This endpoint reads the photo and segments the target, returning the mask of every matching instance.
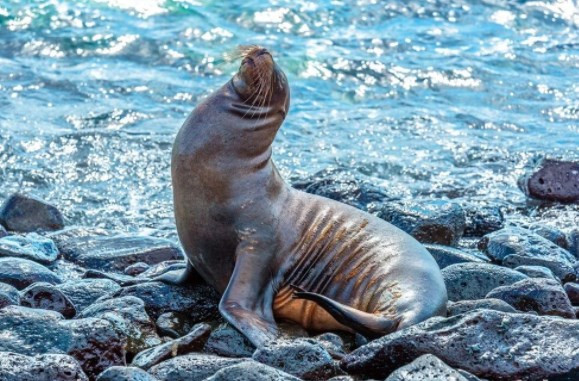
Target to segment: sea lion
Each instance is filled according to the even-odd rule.
[[[218,308],[223,317],[258,347],[277,336],[276,319],[287,319],[313,330],[344,330],[374,337],[417,323],[435,315],[445,315],[447,295],[439,267],[426,249],[409,235],[375,216],[336,201],[295,190],[285,183],[271,159],[273,141],[288,112],[290,101],[290,89],[285,75],[265,48],[255,46],[245,49],[239,70],[232,79],[196,107],[185,121],[176,138],[172,154],[172,176],[175,218],[179,237],[187,257],[187,269],[181,274],[167,273],[160,280],[177,284],[197,281],[200,277],[223,295]]]

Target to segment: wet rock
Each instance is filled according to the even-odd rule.
[[[269,366],[262,364],[258,362],[249,360],[235,365],[224,368],[218,371],[212,376],[206,379],[205,381],[228,381],[232,380],[241,381],[299,381],[299,379],[289,374]]]
[[[310,178],[293,182],[292,186],[296,189],[342,202],[362,210],[367,210],[370,203],[380,203],[392,198],[387,194],[385,190],[355,176],[352,172],[342,169],[330,169],[321,171],[315,174]]]
[[[553,159],[543,159],[531,164],[533,166],[519,179],[518,184],[522,191],[529,197],[541,200],[553,201],[567,203],[574,203],[579,202],[579,163],[575,162],[555,160]]]
[[[131,354],[136,354],[144,350],[161,344],[161,341],[156,332],[155,325],[145,311],[145,304],[141,299],[131,296],[112,299],[96,303],[88,307],[79,314],[80,318],[93,317],[100,318],[111,322],[115,328],[127,336],[127,352]]]
[[[339,376],[336,376],[329,379],[326,381],[356,381],[351,376],[343,375]]]
[[[180,313],[172,312],[168,312],[160,315],[156,322],[157,329],[159,334],[173,338],[177,338],[183,336],[189,332],[194,325],[188,315]]]
[[[164,261],[157,264],[153,265],[148,269],[139,275],[139,277],[148,278],[154,278],[167,272],[171,271],[182,270],[186,268],[186,262],[183,260],[172,260],[170,261]]]
[[[542,265],[552,270],[558,277],[560,272],[559,266],[562,265],[572,268],[575,258],[566,250],[556,245],[552,242],[529,230],[520,228],[506,228],[501,230],[491,233],[482,238],[479,243],[479,248],[493,260],[499,263],[506,263],[509,256],[515,255],[521,258],[516,258],[517,265]],[[535,259],[541,260],[544,264],[539,264]],[[526,257],[531,260],[525,260]]]
[[[88,378],[83,371],[76,360],[70,356],[61,354],[49,354],[30,356],[8,352],[0,352],[0,380],[5,381],[88,381]]]
[[[499,287],[491,291],[487,296],[489,298],[494,298],[503,300],[520,311],[534,311],[541,315],[551,315],[569,318],[575,318],[575,313],[565,291],[558,281],[549,279],[537,278],[532,278],[520,281],[510,285]]]
[[[182,259],[181,250],[170,241],[164,239],[144,236],[114,235],[116,236],[88,235],[86,236],[76,236],[65,238],[60,238],[57,243],[60,251],[67,260],[89,269],[104,271],[117,271],[121,272],[130,265],[140,262],[148,264],[153,264],[168,260]]]
[[[20,295],[18,290],[14,287],[8,284],[4,283],[0,283],[0,309],[9,305],[20,305]]]
[[[550,269],[543,266],[532,266],[527,265],[523,266],[518,266],[513,270],[518,271],[532,278],[538,278],[557,279],[553,273]]]
[[[194,353],[173,358],[163,362],[151,368],[148,372],[161,381],[201,381],[213,375],[219,370],[239,363],[245,360],[240,359],[224,358],[209,354]]]
[[[72,301],[61,291],[54,286],[48,283],[39,282],[41,283],[35,283],[22,290],[21,295],[21,305],[25,307],[55,311],[60,313],[66,318],[73,318],[77,312],[76,308]]]
[[[579,261],[579,229],[575,229],[568,234],[569,250],[574,257]]]
[[[92,304],[98,299],[106,295],[111,295],[116,292],[121,288],[118,284],[111,280],[105,279],[76,279],[54,286],[69,298],[80,312]]]
[[[213,316],[218,316],[218,310],[219,296],[213,288],[205,284],[194,285],[190,286],[174,286],[159,282],[149,282],[127,287],[114,294],[119,297],[128,296],[134,296],[141,299],[145,302],[145,308],[147,312],[153,319],[157,319],[161,314],[168,312],[176,312],[187,314],[193,323],[199,322]]]
[[[0,351],[5,351],[28,355],[34,355],[52,353],[67,354],[75,358],[89,377],[94,377],[108,367],[116,365],[123,365],[125,357],[126,338],[115,329],[111,323],[105,320],[90,318],[84,319],[66,320],[57,312],[46,310],[32,309],[20,306],[9,306],[0,310],[0,337],[10,337],[11,340],[0,340]]]
[[[138,279],[134,277],[128,275],[117,273],[113,273],[105,272],[94,270],[87,270],[83,275],[83,279],[107,279],[112,281],[123,287],[143,283],[147,281],[143,279]]]
[[[1,225],[0,226],[0,238],[1,238],[5,237],[9,235],[5,228]]]
[[[204,323],[196,325],[187,335],[154,347],[141,352],[133,359],[132,364],[133,365],[146,370],[164,361],[177,356],[201,350],[204,346],[211,332],[210,326]]]
[[[131,265],[126,268],[125,267],[124,274],[132,276],[136,276],[144,272],[150,268],[150,267],[151,266],[146,263],[142,262],[138,262],[136,263]]]
[[[567,250],[569,249],[569,242],[566,234],[559,230],[553,227],[542,225],[535,225],[530,227],[530,230],[555,244],[560,247]]]
[[[476,256],[461,250],[448,246],[433,244],[426,244],[424,245],[434,258],[438,265],[442,269],[450,265],[458,263],[473,262],[479,262],[481,263],[486,262],[480,258]]]
[[[35,233],[31,233],[25,236],[7,236],[0,239],[0,257],[12,257],[28,259],[44,264],[50,264],[57,260],[58,254],[58,250],[54,242],[50,239],[41,236]]]
[[[327,332],[316,336],[313,338],[318,341],[328,352],[335,359],[339,359],[343,358],[346,354],[345,348],[345,344],[342,338],[336,334],[331,332]]]
[[[464,235],[468,237],[480,237],[491,232],[502,229],[504,226],[504,217],[500,207],[489,205],[479,205],[471,203],[461,204],[465,212],[465,226]]]
[[[569,299],[573,306],[574,305],[579,306],[579,284],[575,283],[567,283],[564,285],[564,289]]]
[[[223,323],[214,330],[210,335],[204,350],[208,352],[227,357],[251,357],[256,347],[243,335],[228,323]]]
[[[337,371],[336,366],[331,356],[325,348],[318,341],[311,339],[301,339],[291,340],[278,340],[267,343],[264,347],[260,348],[254,352],[252,358],[257,361],[281,370],[300,378],[307,380],[325,379],[336,375]]]
[[[56,207],[36,198],[19,194],[12,194],[3,204],[0,208],[0,223],[9,230],[13,231],[22,232],[45,231],[58,230],[64,228],[64,220],[62,215]]]
[[[579,321],[548,316],[537,316],[529,314],[516,314],[487,310],[481,310],[449,318],[433,318],[413,326],[375,340],[351,353],[342,360],[341,367],[349,373],[377,378],[384,378],[396,369],[427,353],[434,355],[452,367],[463,369],[480,377],[495,379],[514,379],[539,380],[557,375],[569,374],[579,363],[579,352],[575,350],[579,341]]]
[[[430,354],[426,354],[419,357],[412,362],[394,371],[385,381],[413,381],[436,380],[445,380],[468,381],[458,371],[450,367],[435,356]]]
[[[97,377],[96,381],[158,381],[158,380],[140,368],[132,367],[115,366],[109,368],[103,372]]]
[[[10,258],[0,258],[0,282],[10,284],[18,289],[22,289],[36,282],[46,282],[52,284],[62,283],[59,277],[47,268],[35,262],[26,259],[9,257]]]
[[[391,203],[383,205],[376,215],[381,218],[389,222],[413,236],[419,241],[423,243],[436,243],[444,245],[452,246],[456,245],[463,234],[465,227],[465,212],[459,204],[442,200],[428,200],[419,202],[410,201],[401,203]]]
[[[448,266],[441,271],[447,288],[448,295],[448,299],[452,301],[482,299],[493,289],[500,286],[508,285],[527,278],[527,276],[514,270],[498,266],[492,264],[471,262],[469,263],[460,263]]]
[[[449,302],[447,306],[447,316],[454,316],[472,311],[479,310],[492,310],[505,312],[516,313],[517,311],[515,308],[503,300],[491,298],[486,299],[470,300],[466,300],[455,302]]]
[[[516,268],[522,266],[539,266],[548,268],[556,278],[564,282],[572,281],[576,279],[579,272],[579,269],[575,269],[571,266],[558,262],[547,259],[527,257],[516,255],[509,255],[503,260],[502,265],[511,268]]]

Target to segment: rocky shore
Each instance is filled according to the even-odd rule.
[[[505,219],[500,206],[463,203],[443,199],[421,202],[391,200],[384,190],[337,173],[322,173],[294,185],[298,188],[338,200],[369,211],[398,226],[425,244],[441,268],[449,293],[448,318],[437,317],[370,342],[361,336],[341,333],[309,333],[294,324],[280,323],[283,337],[257,350],[240,334],[221,319],[217,311],[218,295],[206,283],[180,288],[149,280],[154,276],[184,267],[181,249],[169,240],[76,226],[67,227],[59,208],[32,197],[15,193],[0,207],[0,381],[29,381],[87,380],[110,381],[280,380],[481,380],[579,380],[579,230],[573,225],[563,231],[544,225],[516,226]],[[521,188],[533,197],[565,202],[578,201],[574,164],[555,165],[551,160],[521,181]],[[549,171],[566,171],[571,177]],[[547,186],[550,181],[561,186]]]

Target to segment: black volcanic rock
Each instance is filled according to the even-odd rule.
[[[54,273],[47,268],[35,262],[25,259],[10,257],[6,258],[0,258],[0,282],[10,284],[18,289],[22,289],[36,282],[46,282],[52,284],[57,284],[61,283],[61,279]]]
[[[56,207],[36,198],[19,194],[12,194],[3,204],[0,208],[0,223],[9,230],[13,231],[22,232],[45,231],[58,230],[64,228],[64,220],[62,214]]]
[[[518,184],[521,189],[528,196],[535,199],[568,203],[575,203],[579,202],[579,162],[564,161],[549,159],[540,160],[519,179]]]
[[[89,381],[87,377],[76,360],[70,356],[62,354],[47,354],[31,356],[9,352],[0,352],[0,380],[5,381]]]
[[[41,282],[39,283],[35,283],[22,290],[21,295],[21,306],[39,309],[51,310],[58,312],[66,318],[73,318],[77,312],[76,308],[72,301],[61,291],[56,288],[56,286],[46,283]]]

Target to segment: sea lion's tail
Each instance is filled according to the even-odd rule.
[[[380,337],[396,330],[400,322],[400,318],[392,318],[385,316],[377,315],[358,310],[340,303],[320,294],[309,292],[295,285],[290,285],[294,290],[293,299],[303,299],[313,301],[326,311],[340,323],[371,339]]]

